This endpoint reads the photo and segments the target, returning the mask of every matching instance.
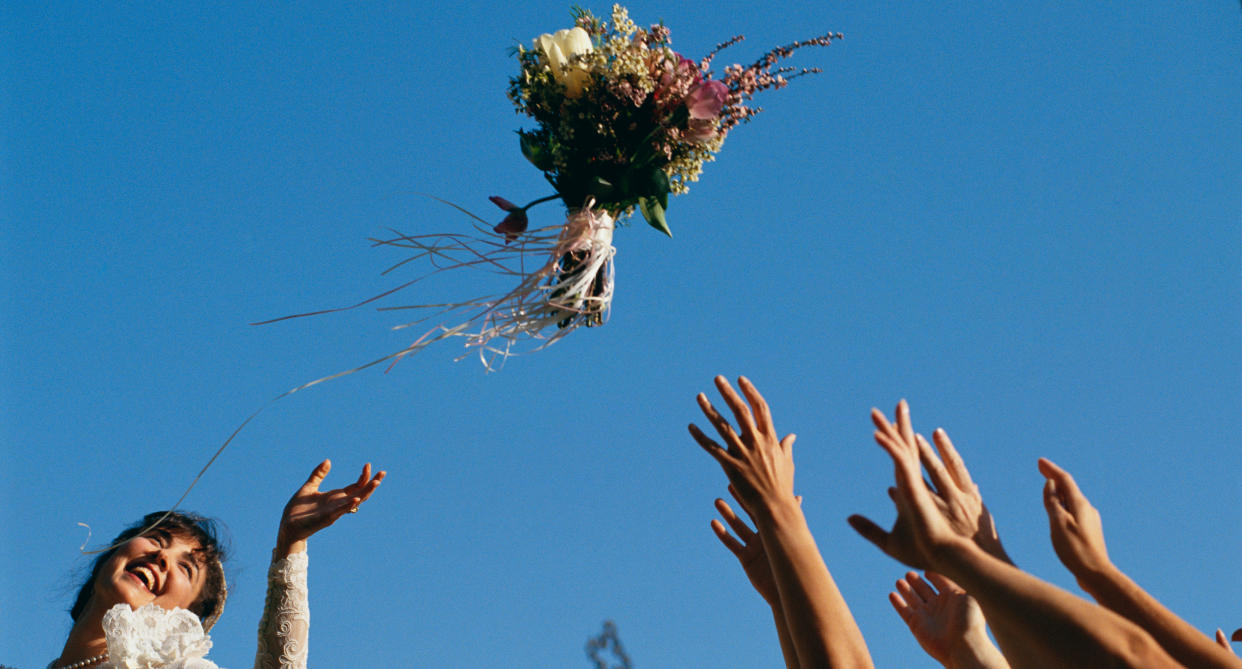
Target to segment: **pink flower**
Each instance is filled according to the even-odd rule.
[[[506,235],[506,244],[514,240],[527,229],[528,221],[526,210],[499,196],[490,196],[489,200],[509,214],[497,225],[493,228],[493,232]]]
[[[720,114],[728,94],[728,87],[723,83],[717,80],[703,80],[694,86],[690,91],[686,99],[686,103],[692,119],[716,119]]]
[[[499,196],[490,196],[489,200],[498,206],[498,207],[507,212],[512,212],[521,209],[511,202]]]

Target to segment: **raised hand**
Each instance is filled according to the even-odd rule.
[[[986,551],[1007,561],[988,512],[960,457],[942,430],[936,432],[937,445],[950,464],[947,468],[927,442],[913,431],[907,404],[903,399],[896,408],[896,423],[890,423],[879,409],[873,409],[871,416],[876,428],[874,435],[877,442],[893,459],[896,472],[897,488],[890,488],[889,493],[898,507],[898,517],[891,531],[885,531],[874,522],[860,515],[852,515],[848,520],[853,528],[887,554],[903,563],[916,568],[929,568],[928,554],[938,542],[964,538],[974,541]],[[921,474],[925,465],[931,480],[927,483]]]
[[[370,462],[365,465],[359,478],[353,483],[342,488],[320,492],[319,487],[331,469],[331,460],[324,460],[312,472],[309,478],[295,493],[284,509],[278,533],[276,552],[281,556],[306,550],[306,540],[315,533],[331,525],[344,514],[357,511],[358,507],[370,497],[386,475],[386,471],[380,471],[372,478]]]
[[[728,526],[715,519],[711,522],[712,529],[724,546],[737,558],[753,587],[771,607],[780,607],[779,595],[761,538],[744,521],[740,519],[724,499],[715,499],[715,507]],[[734,492],[733,485],[729,491]]]
[[[793,489],[794,469],[792,455],[793,435],[778,438],[767,403],[745,376],[738,380],[745,402],[723,377],[717,376],[714,383],[732,412],[737,430],[717,411],[702,393],[695,399],[723,442],[724,448],[691,423],[688,430],[699,445],[719,463],[732,484],[731,491],[755,524],[757,534],[741,523],[723,501],[717,508],[741,539],[734,540],[720,523],[712,524],[722,542],[738,557],[756,589],[772,604],[773,614],[787,667],[868,668],[872,665],[864,640],[818,550]],[[760,566],[765,555],[771,581],[767,581]]]
[[[715,384],[733,414],[738,427],[736,431],[701,392],[696,399],[702,411],[727,446],[723,448],[692,423],[688,429],[698,444],[716,459],[737,491],[738,497],[752,514],[766,514],[773,503],[793,501],[794,467],[791,450],[796,437],[792,434],[778,438],[767,403],[747,378],[740,377],[738,383],[748,402],[743,401],[724,377],[716,376]]]
[[[935,572],[926,572],[926,581],[913,571],[896,583],[896,591],[889,594],[889,600],[925,652],[946,667],[965,669],[969,667],[1007,668],[1008,664],[987,636],[986,622],[978,603],[954,582]]]
[[[1080,582],[1100,574],[1111,566],[1104,539],[1100,514],[1081,492],[1071,475],[1047,459],[1041,458],[1038,462],[1039,471],[1047,478],[1043,491],[1044,504],[1049,518],[1052,544],[1059,559]]]

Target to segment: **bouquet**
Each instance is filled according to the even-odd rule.
[[[772,49],[748,66],[728,65],[718,74],[710,69],[717,53],[745,39],[736,35],[696,62],[673,50],[670,29],[662,24],[638,27],[621,5],[615,5],[607,22],[582,9],[573,9],[574,26],[541,36],[514,49],[520,72],[509,81],[508,96],[518,112],[533,119],[535,127],[518,131],[522,155],[543,173],[555,193],[520,206],[497,195],[489,199],[506,213],[497,226],[457,205],[441,200],[475,219],[473,234],[450,233],[373,239],[374,244],[411,249],[414,253],[387,272],[416,259],[430,262],[435,272],[467,268],[495,271],[515,279],[517,284],[505,292],[447,304],[421,304],[383,309],[420,309],[434,312],[398,328],[440,317],[440,322],[407,348],[369,364],[398,359],[448,337],[464,337],[467,348],[477,353],[488,370],[514,353],[519,342],[531,340],[538,351],[582,326],[599,326],[607,320],[613,293],[614,226],[637,211],[654,228],[672,237],[667,217],[670,195],[684,194],[719,150],[730,132],[762,111],[750,103],[757,92],[784,87],[790,80],[820,69],[783,67],[780,62],[805,46],[825,46],[842,35],[830,33]],[[537,204],[558,200],[567,210],[564,221],[531,230],[527,211]],[[418,281],[420,277],[347,309],[383,298]]]

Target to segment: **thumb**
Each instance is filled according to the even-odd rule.
[[[885,549],[888,542],[889,533],[864,516],[856,514],[848,517],[847,521],[854,530],[867,540],[872,543],[881,550],[887,552]]]
[[[320,485],[331,469],[331,463],[330,459],[326,459],[314,468],[305,484],[301,487],[306,490],[313,492],[318,490]]]

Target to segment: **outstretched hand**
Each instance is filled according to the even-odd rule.
[[[1082,493],[1071,475],[1047,459],[1041,458],[1038,462],[1039,471],[1047,478],[1043,491],[1044,504],[1049,518],[1052,544],[1059,559],[1081,583],[1083,579],[1100,573],[1111,565],[1105,545],[1100,514]]]
[[[962,460],[943,429],[933,433],[940,457],[922,436],[913,432],[908,406],[903,399],[896,408],[896,423],[890,423],[879,409],[872,410],[876,441],[894,460],[897,486],[888,490],[898,509],[898,517],[891,531],[886,531],[865,516],[853,515],[848,520],[853,528],[887,554],[905,564],[918,568],[929,569],[928,552],[932,543],[957,537],[971,540],[987,552],[1005,561],[1009,561],[996,534],[994,522]],[[924,481],[922,467],[927,469],[931,482]]]
[[[309,478],[295,493],[284,509],[278,533],[276,552],[282,556],[306,550],[306,541],[310,536],[334,523],[345,513],[356,512],[359,506],[368,499],[386,476],[386,471],[380,471],[372,477],[370,462],[365,465],[359,478],[353,483],[342,488],[320,492],[319,487],[331,469],[331,460],[324,460],[312,472]]]
[[[701,392],[696,399],[702,411],[727,446],[722,446],[707,436],[694,424],[689,425],[689,431],[702,448],[715,458],[736,490],[738,499],[752,515],[768,513],[774,504],[794,501],[793,485],[794,473],[792,447],[796,437],[792,434],[778,438],[767,402],[746,377],[739,377],[738,384],[746,398],[745,403],[723,376],[716,376],[715,384],[733,414],[738,427],[736,431]]]
[[[935,572],[927,571],[925,580],[913,571],[896,583],[896,591],[889,594],[889,600],[925,652],[946,667],[957,665],[956,658],[966,656],[995,658],[1000,655],[987,637],[986,622],[978,603],[953,581]]]
[[[725,522],[713,518],[711,525],[714,532],[722,543],[738,560],[752,585],[770,607],[780,608],[779,594],[761,537],[744,522],[723,499],[715,499],[715,507]],[[741,503],[734,486],[730,485],[728,491]],[[795,499],[801,504],[801,496]]]

